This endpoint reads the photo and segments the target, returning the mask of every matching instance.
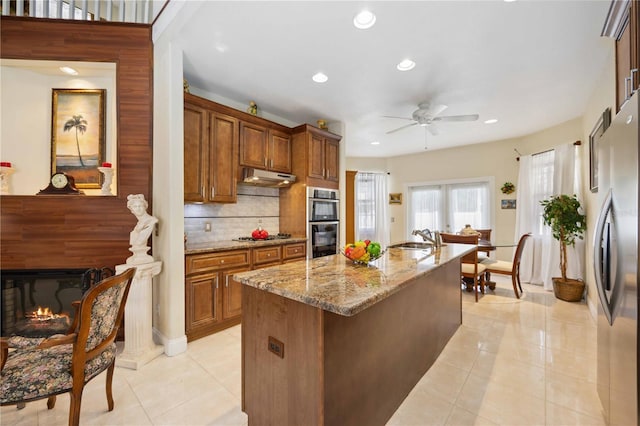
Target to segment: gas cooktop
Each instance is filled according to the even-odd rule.
[[[291,238],[291,234],[283,233],[279,233],[275,235],[269,235],[267,238],[263,239],[259,239],[251,237],[239,237],[232,240],[234,241],[255,241],[272,240],[283,239],[287,239]]]

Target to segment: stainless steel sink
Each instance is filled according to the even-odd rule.
[[[388,248],[413,249],[414,250],[432,249],[433,248],[433,244],[428,242],[402,242],[404,243],[400,243],[388,246]]]

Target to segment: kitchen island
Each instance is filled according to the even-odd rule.
[[[391,248],[381,258],[368,265],[357,265],[340,255],[305,260],[238,274],[233,277],[243,284],[242,294],[242,405],[251,425],[384,425],[411,390],[433,363],[461,323],[460,257],[472,250],[468,245],[450,244],[432,252]]]

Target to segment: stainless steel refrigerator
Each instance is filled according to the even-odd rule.
[[[594,248],[594,269],[599,300],[597,334],[597,379],[598,391],[609,425],[638,425],[638,382],[638,226],[638,147],[639,141],[638,108],[640,100],[640,93],[635,93],[615,117],[599,142],[598,157],[598,192],[601,209],[595,229]]]

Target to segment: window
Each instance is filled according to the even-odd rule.
[[[550,227],[545,226],[542,216],[543,214],[543,208],[539,203],[553,194],[554,165],[555,157],[554,149],[549,151],[531,155],[531,172],[532,178],[531,182],[534,214],[535,219],[533,233],[535,235],[550,235]]]
[[[408,233],[415,229],[428,229],[455,233],[462,229],[467,223],[476,229],[491,228],[491,183],[488,179],[479,181],[432,184],[409,187],[409,208]]]
[[[386,205],[387,199],[386,178],[386,174],[380,173],[370,173],[358,172],[356,176],[355,185],[355,240],[367,240],[376,241],[381,243],[383,247],[386,247],[388,240],[387,209]]]

